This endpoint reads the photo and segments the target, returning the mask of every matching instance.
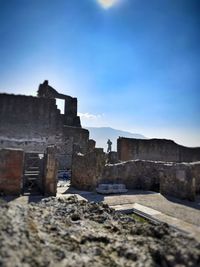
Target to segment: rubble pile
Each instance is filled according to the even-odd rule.
[[[18,267],[39,266],[62,267],[85,266],[89,267],[106,266],[164,266],[200,266],[200,243],[193,239],[185,236],[169,228],[166,224],[158,225],[135,221],[132,217],[117,213],[104,204],[89,203],[85,201],[79,201],[73,196],[67,199],[61,198],[46,198],[37,203],[31,203],[27,205],[12,203],[0,202],[0,266]]]

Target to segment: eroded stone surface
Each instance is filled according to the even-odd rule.
[[[195,196],[199,189],[195,184],[199,185],[199,177],[198,173],[200,162],[192,163],[170,163],[153,161],[141,160],[132,160],[128,161],[115,164],[107,164],[104,169],[102,174],[101,183],[105,182],[110,183],[124,183],[128,189],[138,189],[154,191],[160,192],[161,194],[168,195],[178,198],[183,199],[194,200]]]
[[[95,190],[99,180],[100,180],[106,160],[106,158],[105,154],[102,149],[98,148],[94,148],[91,152],[83,154],[79,153],[75,153],[73,156],[72,173],[72,175],[71,182],[74,187],[81,190]]]
[[[64,199],[48,198],[38,203],[26,205],[1,203],[0,212],[0,266],[87,266],[91,267],[102,266],[177,266],[199,266],[200,262],[200,244],[196,241],[171,230],[166,224],[158,226],[146,223],[135,222],[134,219],[124,215],[117,214],[105,204],[88,203],[84,201],[78,201],[73,196],[68,199]]]
[[[88,144],[89,134],[88,130],[81,128],[80,119],[77,113],[77,98],[66,95],[60,94],[48,84],[48,81],[44,81],[41,85],[40,83],[37,97],[22,95],[0,94],[0,148],[17,148],[22,149],[26,152],[36,152],[43,153],[48,146],[53,144],[57,146],[57,156],[59,163],[60,169],[71,168],[72,156],[73,151],[85,153],[88,148]],[[60,99],[64,101],[64,114],[61,113],[56,104],[56,99]]]

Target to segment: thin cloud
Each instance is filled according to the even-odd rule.
[[[87,113],[78,113],[78,117],[79,115],[81,119],[95,120],[96,119],[102,118],[103,114],[96,114],[98,115]]]

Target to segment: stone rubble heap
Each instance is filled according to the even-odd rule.
[[[182,235],[170,229],[166,224],[158,225],[135,221],[133,217],[117,213],[104,204],[89,203],[85,201],[79,201],[73,196],[67,199],[51,197],[44,199],[40,202],[26,205],[0,202],[0,266],[5,267],[51,266],[65,267],[85,266],[89,267],[112,266],[149,266],[200,266],[200,243],[193,239]]]

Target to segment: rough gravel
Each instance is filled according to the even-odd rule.
[[[31,203],[26,205],[0,202],[0,266],[13,267],[45,266],[71,267],[123,266],[123,267],[134,266],[161,266],[165,267],[172,266],[180,267],[187,266],[200,266],[200,243],[171,229],[165,224],[157,226],[149,223],[135,221],[132,217],[120,214],[111,209],[105,204],[89,203],[85,201],[79,201],[73,196],[67,199],[61,198],[47,198],[37,203]]]

